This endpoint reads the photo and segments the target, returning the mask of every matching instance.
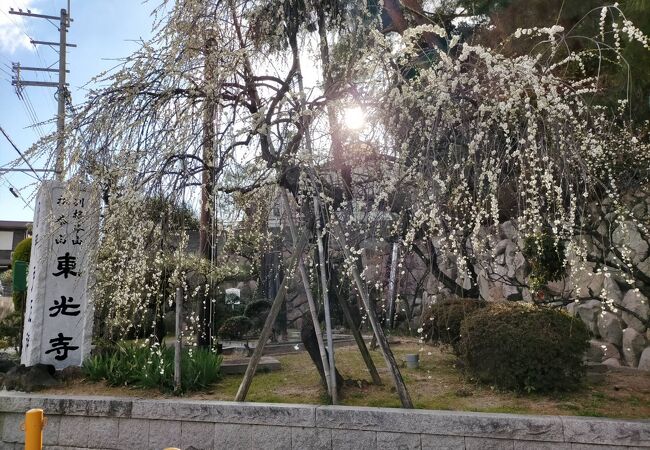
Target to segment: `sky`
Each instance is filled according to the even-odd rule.
[[[59,34],[57,27],[44,19],[30,18],[9,14],[10,8],[28,10],[41,14],[59,16],[61,8],[67,8],[68,0],[0,0],[0,125],[20,150],[25,151],[42,136],[54,130],[57,108],[55,97],[56,89],[43,87],[24,87],[22,101],[17,95],[11,83],[12,73],[12,63],[19,63],[23,66],[58,68],[58,52],[47,46],[33,46],[29,39],[45,41],[58,42]],[[151,12],[158,4],[158,0],[71,0],[70,10],[72,20],[67,39],[69,43],[75,43],[77,47],[68,49],[67,58],[69,88],[75,105],[83,102],[88,82],[96,75],[117,65],[119,59],[129,55],[139,47],[138,40],[150,38],[153,19]],[[14,173],[3,173],[2,167],[19,156],[5,137],[0,133],[0,220],[33,221],[33,197],[38,181],[26,174]],[[22,79],[57,82],[57,75],[39,72],[23,72]],[[21,197],[17,199],[10,191],[11,186]],[[32,125],[47,122],[37,128]]]

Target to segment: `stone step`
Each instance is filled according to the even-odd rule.
[[[221,372],[226,375],[233,374],[245,374],[250,358],[240,358],[238,359],[224,360],[221,365]],[[279,360],[266,356],[262,356],[258,364],[256,372],[267,372],[280,370],[281,366]]]

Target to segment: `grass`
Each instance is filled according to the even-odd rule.
[[[404,367],[400,369],[416,407],[424,409],[530,414],[573,415],[622,418],[650,418],[650,373],[609,372],[603,384],[585,384],[579,391],[544,395],[501,392],[488,386],[475,384],[464,377],[454,366],[454,356],[427,345],[420,353],[420,369],[410,369]],[[305,351],[279,356],[282,368],[279,372],[256,373],[246,401],[256,402],[320,404],[326,403],[326,397],[315,369]],[[356,347],[336,348],[337,368],[347,380],[341,396],[341,404],[348,405],[386,407],[401,407],[379,350],[371,353],[383,382],[382,386],[371,385],[364,363]],[[61,388],[51,389],[47,392],[62,394],[79,394],[152,397],[166,397],[156,391],[106,386],[102,383],[75,381]],[[241,382],[242,375],[226,375],[206,390],[186,396],[186,398],[212,400],[232,400]],[[403,344],[391,346],[397,360],[402,361],[405,354],[420,351],[421,345],[403,340]]]
[[[84,362],[83,371],[87,379],[91,381],[105,381],[108,386],[129,386],[150,389],[156,388],[165,391],[173,391],[174,385],[173,381],[174,349],[170,347],[164,347],[154,351],[146,347],[123,343],[104,353],[92,356]],[[187,391],[204,390],[219,379],[222,357],[209,351],[199,349],[192,352],[184,351],[181,357],[182,390]]]

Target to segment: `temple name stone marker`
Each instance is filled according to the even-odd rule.
[[[24,322],[22,363],[29,366],[39,363],[52,364],[58,369],[74,365],[79,366],[90,351],[93,320],[93,309],[88,297],[89,267],[98,237],[98,203],[95,196],[85,189],[70,189],[63,183],[56,181],[44,181],[37,194],[28,282],[27,302]]]

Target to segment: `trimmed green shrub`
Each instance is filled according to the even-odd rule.
[[[28,237],[17,244],[16,248],[14,250],[12,258],[12,263],[16,261],[22,261],[29,262],[30,260],[32,242],[32,238]]]
[[[244,315],[250,319],[251,323],[251,331],[255,330],[261,330],[264,324],[270,310],[272,306],[272,302],[263,299],[253,301],[247,305],[244,311]]]
[[[588,347],[589,334],[583,322],[559,310],[521,305],[496,303],[476,311],[463,320],[461,327],[461,337],[458,347],[461,360],[468,374],[479,381],[491,384],[503,389],[518,391],[534,392],[572,390],[578,387],[585,373],[583,356]]]
[[[458,353],[457,345],[461,336],[461,323],[466,317],[487,305],[486,301],[477,299],[455,298],[449,298],[429,306],[429,310],[424,319],[422,325],[422,335],[425,341],[431,340],[435,343],[448,344],[451,346],[455,353]]]
[[[118,345],[114,347],[105,347],[100,353],[90,357],[83,363],[83,370],[86,377],[92,381],[104,381],[111,386],[128,386],[151,389],[157,388],[164,392],[173,391],[174,351],[173,347],[165,347],[157,349],[127,345]],[[220,369],[222,357],[206,349],[187,349],[182,352],[181,363],[181,387],[184,392],[204,390],[220,378]]]
[[[32,238],[29,237],[18,243],[12,255],[12,267],[15,267],[17,261],[22,261],[29,264],[31,254]],[[14,310],[17,312],[23,312],[26,299],[26,291],[19,291],[14,288],[12,294],[12,299],[14,306]]]
[[[234,316],[227,319],[219,329],[219,336],[223,339],[242,339],[251,329],[253,325],[251,321],[248,317],[244,316]]]

